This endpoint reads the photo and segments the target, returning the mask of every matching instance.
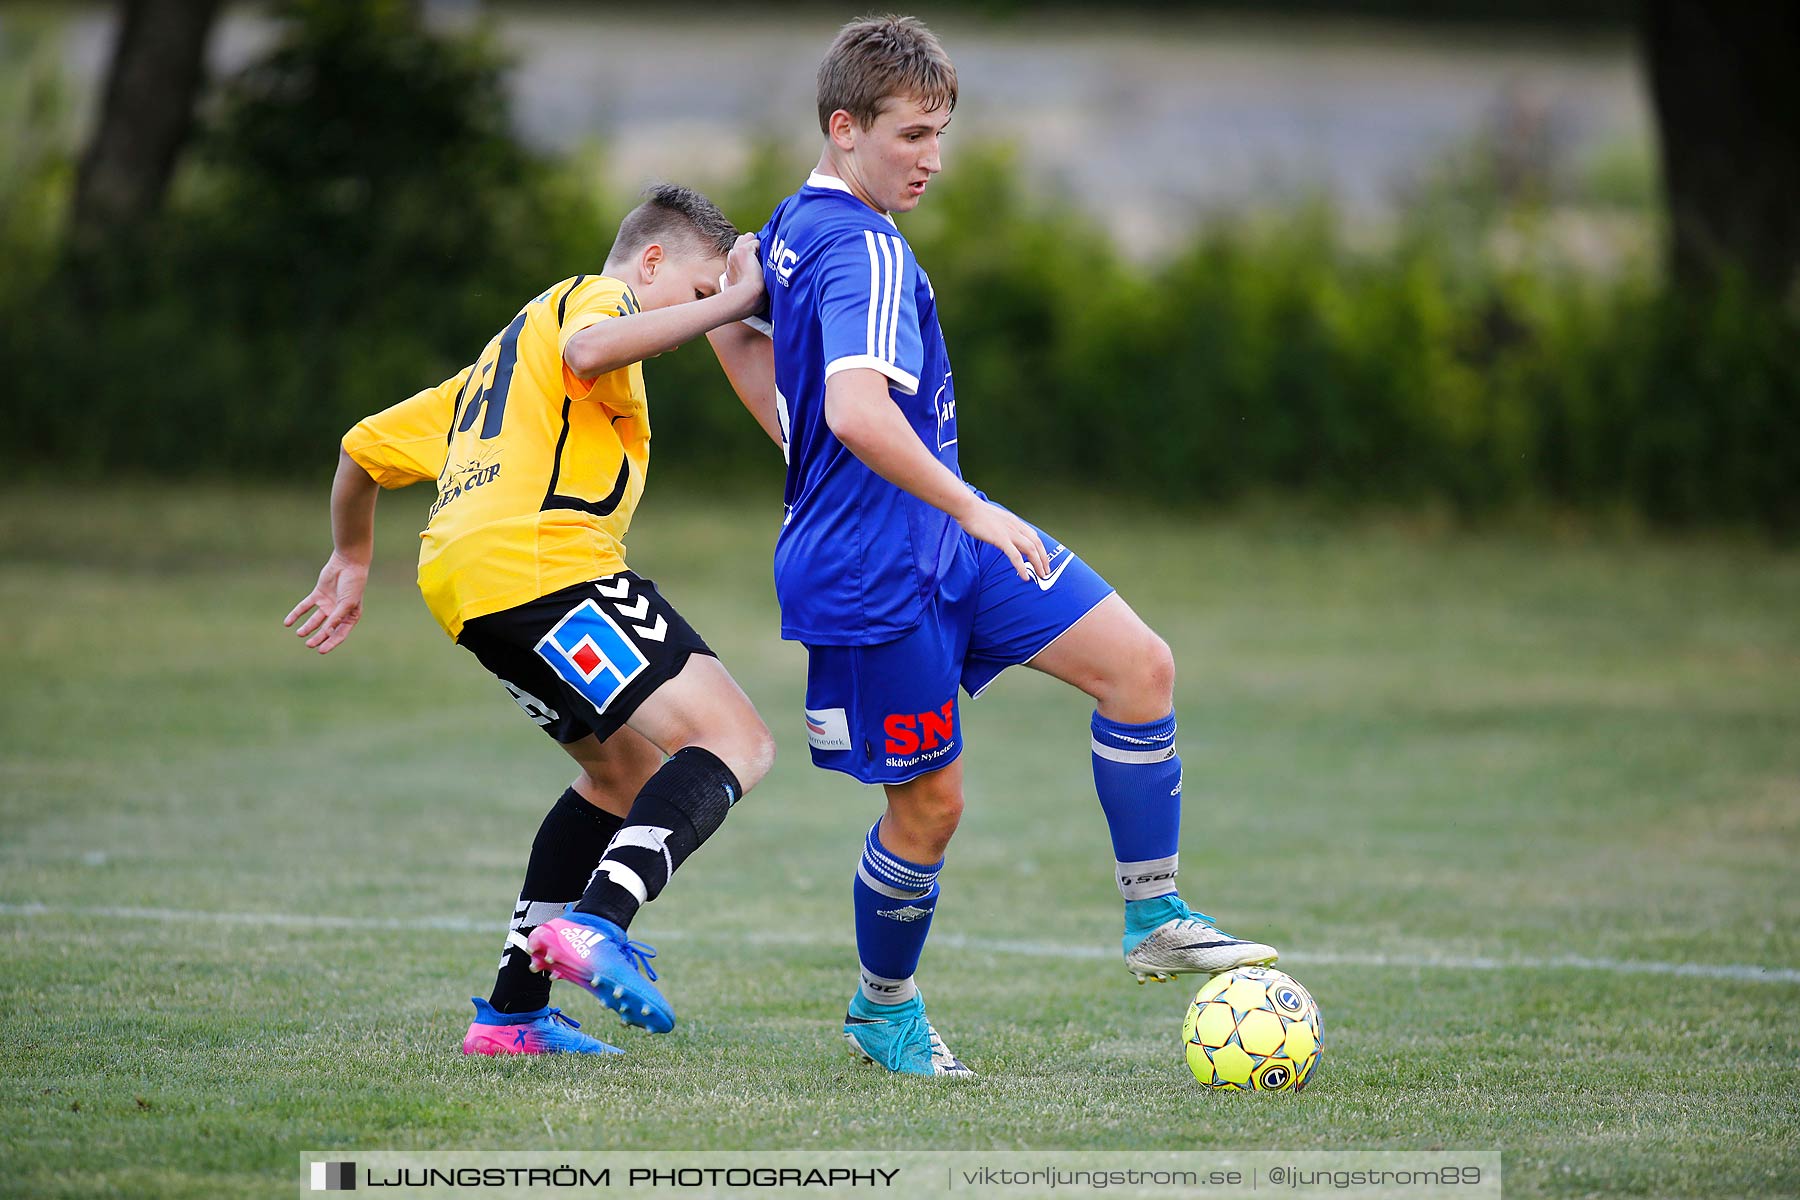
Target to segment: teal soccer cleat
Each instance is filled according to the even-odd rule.
[[[1182,973],[1215,975],[1241,966],[1269,964],[1278,959],[1278,952],[1266,944],[1238,939],[1218,929],[1210,916],[1192,911],[1177,894],[1126,903],[1126,928],[1122,941],[1125,964],[1141,984],[1147,980],[1167,981]]]
[[[970,1078],[976,1074],[951,1053],[925,1014],[922,996],[916,995],[909,1001],[896,1005],[880,1005],[870,1002],[860,991],[852,998],[844,1023],[844,1036],[854,1051],[863,1058],[897,1074]]]

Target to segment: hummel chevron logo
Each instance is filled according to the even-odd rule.
[[[644,621],[650,613],[650,598],[646,595],[639,595],[634,603],[623,603],[631,597],[631,579],[621,576],[614,582],[595,582],[595,588],[601,596],[616,601],[615,608],[621,617],[632,622]],[[668,627],[666,619],[659,613],[649,624],[632,624],[631,629],[644,640],[659,642],[665,641]]]

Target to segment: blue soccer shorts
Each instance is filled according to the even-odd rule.
[[[1006,667],[1030,661],[1115,590],[1094,570],[1040,529],[1039,534],[1049,556],[1049,577],[1023,581],[1002,551],[962,533],[956,555],[919,627],[898,640],[867,646],[810,645],[804,721],[814,763],[872,784],[902,783],[954,762],[963,747],[956,688],[976,698]]]

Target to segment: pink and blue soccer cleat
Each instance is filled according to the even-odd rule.
[[[675,1020],[672,1008],[652,982],[658,977],[648,960],[656,955],[653,947],[629,940],[622,929],[611,921],[569,908],[533,930],[527,942],[533,969],[574,983],[593,994],[603,1005],[616,1011],[624,1022],[657,1033],[670,1031]]]
[[[578,1023],[553,1007],[517,1014],[500,1014],[481,998],[472,998],[477,1013],[462,1043],[463,1053],[493,1055],[570,1053],[609,1055],[622,1054],[621,1050],[580,1032]]]

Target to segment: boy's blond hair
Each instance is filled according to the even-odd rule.
[[[912,97],[930,112],[942,108],[954,109],[957,98],[957,71],[934,34],[915,17],[888,15],[856,19],[842,28],[823,59],[817,74],[817,103],[821,131],[829,136],[830,115],[842,108],[864,129],[871,127],[888,99],[898,96]]]

